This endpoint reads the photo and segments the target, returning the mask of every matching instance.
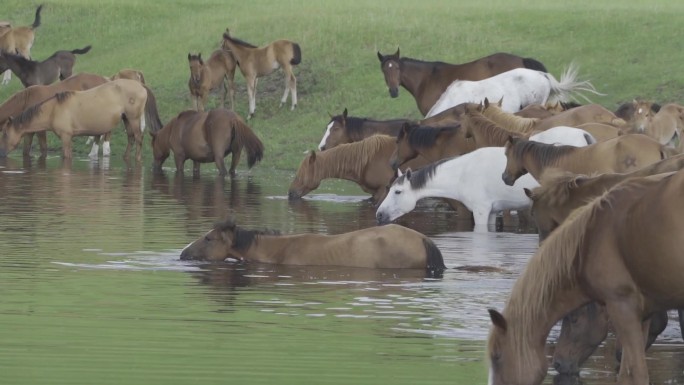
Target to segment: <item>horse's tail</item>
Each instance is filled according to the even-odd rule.
[[[535,70],[543,72],[548,73],[548,71],[544,65],[542,63],[535,59],[531,58],[523,58],[523,62],[524,68]]]
[[[578,72],[579,68],[575,63],[571,63],[564,73],[561,74],[560,82],[555,79],[550,73],[546,75],[550,81],[551,89],[548,102],[552,103],[561,102],[567,102],[572,98],[574,94],[578,95],[591,104],[593,102],[589,99],[580,92],[588,92],[598,95],[605,96],[605,94],[599,93],[591,83],[587,80],[578,80]]]
[[[163,125],[160,119],[157,106],[156,98],[154,94],[150,88],[143,84],[141,85],[146,89],[147,93],[147,100],[145,106],[145,119],[150,128],[150,134],[155,134],[161,129]]]
[[[291,60],[290,59],[290,64],[295,65],[297,65],[301,63],[301,49],[298,43],[292,43],[293,51],[293,56]]]
[[[238,117],[233,125],[235,145],[239,148],[245,147],[248,157],[248,168],[250,168],[256,163],[262,160],[264,148],[263,144],[250,127],[239,118]]]
[[[37,7],[33,24],[31,26],[32,29],[35,29],[39,27],[41,23],[41,20],[40,13],[42,9],[43,5],[42,4]]]
[[[84,54],[90,51],[91,47],[91,45],[89,45],[81,49],[75,49],[70,52],[73,54]]]
[[[423,244],[425,248],[426,254],[426,270],[429,275],[433,277],[441,277],[442,274],[446,267],[444,264],[443,257],[441,252],[430,238],[425,237],[423,240]]]

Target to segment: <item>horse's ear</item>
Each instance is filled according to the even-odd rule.
[[[410,180],[412,175],[412,172],[410,168],[407,168],[405,173],[406,177],[405,176],[406,180]]]
[[[348,111],[346,107],[345,108],[342,115],[343,119],[346,120],[348,115]]]
[[[504,96],[501,96],[501,97],[497,103],[498,108],[499,107],[502,107],[503,103]]]
[[[188,53],[188,61],[192,60],[191,59],[191,53]]]
[[[400,56],[400,50],[398,46],[396,53],[395,54],[397,57],[398,59]]]
[[[396,178],[398,178],[404,175],[400,168],[397,168],[396,171]]]
[[[514,144],[515,138],[513,135],[509,135],[507,140],[507,144],[512,145]]]
[[[485,97],[484,102],[484,109],[487,109],[489,107],[490,103],[487,97]],[[482,105],[482,104],[483,103],[479,104]]]
[[[508,331],[507,330],[507,322],[502,314],[497,311],[497,310],[489,308],[488,311],[493,325],[499,328],[504,332]]]
[[[377,50],[377,55],[380,62],[382,63],[384,59],[383,55],[378,51]]]
[[[523,188],[524,190],[525,195],[532,200],[535,200],[535,196],[533,191],[527,188]]]
[[[309,164],[313,164],[316,160],[316,151],[312,150],[311,149],[309,160]]]

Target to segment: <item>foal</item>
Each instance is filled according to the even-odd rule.
[[[0,30],[0,52],[12,53],[12,54],[16,53],[26,58],[30,58],[30,51],[34,41],[35,35],[35,30],[40,24],[40,13],[42,9],[42,5],[39,5],[36,10],[34,21],[31,26],[24,26],[13,28],[9,25],[3,26]],[[11,79],[11,70],[4,71],[2,85],[8,84]]]
[[[236,63],[232,54],[228,51],[220,49],[214,51],[206,63],[202,60],[201,53],[197,55],[188,54],[188,59],[190,70],[190,77],[188,83],[189,88],[193,101],[193,107],[198,111],[204,111],[207,99],[210,91],[222,86],[223,92],[221,95],[221,107],[225,107],[225,98],[230,91],[230,102],[231,110],[234,110],[234,95],[235,91],[234,82],[234,78]]]

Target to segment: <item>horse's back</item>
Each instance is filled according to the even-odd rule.
[[[372,267],[381,268],[427,268],[427,255],[424,240],[426,236],[414,230],[395,224],[390,224],[383,226],[378,226],[347,233],[351,243],[350,254],[374,262]]]

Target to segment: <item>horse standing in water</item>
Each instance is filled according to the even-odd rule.
[[[198,260],[221,261],[231,258],[246,262],[293,265],[339,266],[381,269],[424,269],[431,276],[440,276],[445,268],[441,252],[428,237],[414,230],[397,225],[373,227],[336,235],[306,234],[281,235],[277,232],[248,230],[237,226],[231,218],[215,225],[213,229],[183,249],[180,256],[180,260]]]
[[[43,5],[39,5],[36,10],[34,21],[31,26],[24,26],[12,28],[11,25],[7,25],[0,28],[0,52],[15,54],[15,53],[20,55],[27,59],[30,59],[30,53],[35,37],[35,29],[39,27],[41,21],[40,14]],[[4,73],[2,83],[4,85],[8,84],[11,79],[11,71],[7,69]]]
[[[375,120],[366,118],[352,117],[348,116],[346,107],[341,115],[332,116],[321,141],[319,144],[318,149],[322,151],[333,148],[341,144],[356,142],[377,134],[383,135],[396,136],[403,125],[410,121],[406,119],[382,120]]]
[[[159,131],[151,131],[154,160],[153,167],[156,171],[161,171],[161,166],[173,150],[177,173],[183,173],[184,162],[188,159],[193,160],[193,175],[199,175],[201,163],[207,163],[214,162],[221,176],[229,174],[233,178],[243,148],[247,150],[249,168],[262,159],[264,147],[261,141],[236,113],[222,108],[205,111],[196,111],[192,110],[184,111],[172,119]],[[233,153],[230,170],[226,170],[224,159],[229,153]]]
[[[394,54],[386,55],[377,52],[383,74],[391,97],[397,98],[399,86],[403,86],[415,99],[420,113],[425,116],[451,83],[457,80],[463,80],[478,81],[517,68],[526,68],[546,72],[545,66],[540,62],[534,59],[521,57],[506,53],[496,53],[464,64],[452,64],[441,62],[431,62],[401,57],[399,47]]]
[[[678,235],[684,231],[683,203],[680,194],[684,187],[684,170],[658,180],[645,178],[624,182],[580,209],[547,238],[529,261],[525,270],[514,285],[509,299],[502,313],[489,309],[492,326],[488,341],[488,355],[490,363],[489,385],[540,385],[547,373],[548,362],[544,353],[546,338],[554,324],[569,312],[593,300],[604,304],[623,347],[618,383],[623,384],[649,384],[649,377],[645,354],[645,338],[642,328],[642,321],[655,312],[684,307],[684,286],[680,273],[684,268],[684,238]]]
[[[275,70],[281,67],[285,74],[285,91],[280,103],[281,108],[285,103],[290,92],[291,94],[291,110],[295,109],[297,105],[296,77],[293,72],[293,66],[300,64],[301,60],[301,50],[299,44],[288,40],[277,40],[263,47],[258,47],[231,36],[227,28],[223,38],[222,49],[231,51],[246,81],[249,100],[249,113],[247,119],[251,119],[255,111],[257,78],[271,74]]]
[[[58,51],[45,60],[39,62],[28,59],[21,56],[7,53],[0,55],[0,72],[3,66],[10,69],[21,81],[25,88],[34,85],[45,85],[50,84],[58,80],[63,80],[71,76],[76,59],[76,54],[86,54],[91,48],[90,44],[82,49],[75,49],[70,51],[64,50]]]
[[[189,88],[193,101],[193,107],[198,111],[204,111],[210,91],[219,87],[223,88],[220,107],[225,107],[226,96],[229,94],[230,98],[230,109],[234,110],[234,95],[235,91],[234,78],[236,63],[231,52],[221,49],[213,52],[206,64],[201,57],[201,53],[197,55],[188,54],[188,59],[190,70],[190,77],[188,83]]]

